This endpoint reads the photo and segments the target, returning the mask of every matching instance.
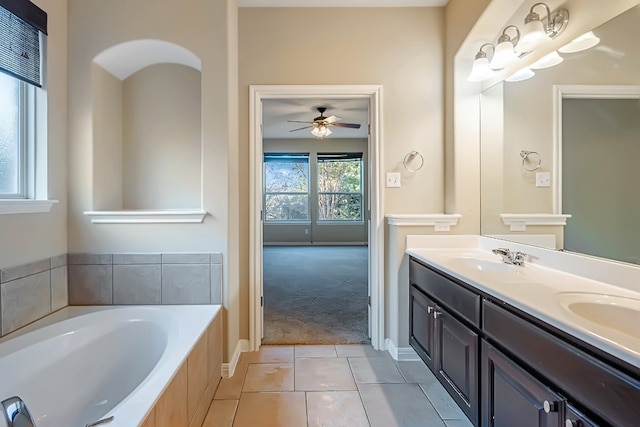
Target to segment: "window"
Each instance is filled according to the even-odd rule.
[[[26,159],[27,155],[26,132],[26,99],[25,95],[26,89],[26,84],[8,75],[0,73],[0,199],[19,198],[26,198]]]
[[[269,153],[264,155],[264,190],[265,222],[288,222],[309,221],[309,154],[304,154]]]
[[[363,221],[362,153],[318,153],[318,166],[317,170],[318,182],[318,221]]]

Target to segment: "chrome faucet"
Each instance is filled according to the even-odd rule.
[[[501,256],[504,263],[513,265],[522,266],[524,265],[527,254],[519,251],[513,252],[507,248],[498,248],[492,250],[492,253],[496,254]]]
[[[8,427],[36,427],[35,421],[32,418],[24,402],[19,397],[15,396],[4,400],[1,403],[3,409],[3,413],[6,419]]]

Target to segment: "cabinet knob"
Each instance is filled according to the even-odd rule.
[[[438,318],[442,313],[439,311],[434,311],[433,315],[435,317],[433,318]]]
[[[432,306],[428,306],[427,309],[427,313],[429,313],[429,314],[433,313],[434,309],[434,307]]]
[[[552,412],[556,412],[557,410],[557,402],[556,402],[545,400],[543,403],[543,408],[544,412],[548,414]]]
[[[580,425],[579,421],[568,419],[566,419],[565,423],[565,427],[579,427]]]

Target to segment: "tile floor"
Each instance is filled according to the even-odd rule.
[[[299,345],[293,346],[262,346],[259,352],[243,353],[233,377],[221,380],[203,427],[425,427],[472,427],[469,421],[422,362],[398,362],[393,360],[387,352],[376,351],[369,345]]]

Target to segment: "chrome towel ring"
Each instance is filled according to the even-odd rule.
[[[403,161],[403,165],[405,169],[409,172],[416,172],[420,170],[423,166],[424,164],[424,159],[422,155],[417,151],[412,151],[408,153],[404,157]],[[413,168],[412,169],[409,165],[415,158],[419,158],[419,164],[417,167]]]
[[[525,170],[530,172],[535,171],[540,168],[541,164],[541,157],[539,153],[534,151],[529,151],[523,150],[519,153],[522,159],[522,165]],[[526,165],[529,164],[534,163],[530,157],[531,156],[537,156],[537,162],[534,167],[530,168]]]

